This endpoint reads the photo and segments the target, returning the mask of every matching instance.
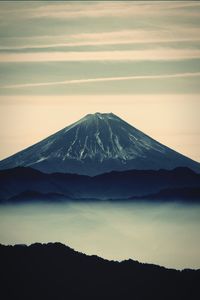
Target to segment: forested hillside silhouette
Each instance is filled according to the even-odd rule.
[[[7,246],[0,245],[1,287],[1,294],[4,300],[17,299],[41,300],[88,299],[133,299],[137,300],[150,299],[168,300],[177,299],[188,299],[186,300],[198,299],[199,292],[200,270],[185,270],[181,271],[148,264],[143,264],[136,261],[130,260],[119,262],[105,260],[96,256],[90,256],[77,252],[70,248],[60,243],[55,243],[41,244],[37,243],[30,246],[23,245]]]

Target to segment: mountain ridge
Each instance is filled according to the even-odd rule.
[[[114,300],[119,299],[158,300],[162,299],[183,300],[189,299],[193,300],[198,298],[199,290],[200,270],[185,269],[181,270],[170,269],[153,264],[141,263],[137,261],[129,259],[121,262],[115,261],[110,261],[94,255],[90,256],[76,251],[71,248],[60,243],[50,243],[44,244],[36,243],[29,246],[23,245],[8,246],[0,245],[1,283],[1,294],[3,294],[5,300],[18,299],[22,300],[29,299],[47,300],[60,299],[89,300],[97,299]]]
[[[188,167],[200,173],[200,164],[160,143],[150,137],[112,113],[96,113],[94,114],[88,114],[76,122],[51,135],[45,139],[1,161],[0,162],[0,169],[6,169],[21,166],[32,167],[46,173],[58,172],[61,173],[76,173],[82,175],[89,175],[93,176],[114,170],[121,171],[135,169],[152,169],[157,170],[162,169],[173,169],[180,166]]]
[[[200,188],[200,174],[196,173],[190,169],[181,167],[173,170],[168,170],[162,169],[158,171],[156,170],[139,170],[113,171],[109,173],[101,174],[92,177],[85,175],[57,173],[48,174],[31,168],[21,167],[17,167],[13,169],[0,170],[0,203],[9,203],[9,199],[19,199],[20,193],[24,199],[25,195],[29,195],[27,201],[33,196],[38,195],[46,199],[48,195],[51,202],[52,196],[56,201],[56,195],[58,195],[58,201],[63,200],[63,197],[70,200],[87,199],[109,200],[110,199],[115,200],[119,199],[124,200],[133,196],[140,198],[157,194],[164,189],[180,189],[187,188],[196,189]],[[198,189],[196,194],[198,202],[198,191]],[[190,204],[190,199],[186,197]],[[187,192],[185,189],[185,195]]]

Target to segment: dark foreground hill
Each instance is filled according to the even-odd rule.
[[[188,300],[199,299],[200,270],[186,270],[180,271],[149,264],[144,264],[131,260],[120,262],[108,261],[96,256],[89,256],[79,253],[64,245],[59,243],[51,243],[47,244],[34,244],[30,246],[21,245],[11,246],[6,246],[0,245],[0,254],[1,294],[4,300],[34,300],[52,300],[100,299],[124,299],[147,300],[171,300],[186,299]]]
[[[36,201],[57,201],[93,199],[111,199],[120,200],[125,199],[143,197],[147,200],[177,199],[191,202],[192,201],[200,202],[200,175],[187,168],[177,168],[173,170],[135,170],[119,172],[112,172],[92,177],[81,175],[57,173],[47,174],[31,168],[18,167],[13,169],[5,170],[0,171],[0,203],[15,202],[13,203]],[[166,194],[166,189],[169,190]],[[145,197],[149,195],[151,197]]]

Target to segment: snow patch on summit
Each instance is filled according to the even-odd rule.
[[[100,134],[99,130],[98,132],[95,133],[95,136],[98,144],[103,151],[104,151],[104,147],[102,142],[99,136]]]
[[[83,155],[86,150],[87,146],[87,144],[88,136],[86,136],[85,140],[84,145],[80,152],[80,159],[84,158],[84,156]],[[86,154],[85,155],[86,157]]]
[[[47,157],[41,157],[41,158],[34,162],[34,163],[38,163],[43,161],[49,158]]]

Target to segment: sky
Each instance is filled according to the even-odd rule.
[[[195,160],[200,161],[200,124],[199,120],[200,98],[200,3],[196,1],[143,1],[105,1],[39,2],[0,2],[0,138],[1,142],[0,160],[27,147],[68,125],[87,114],[97,112],[113,112],[134,126],[162,143]]]

